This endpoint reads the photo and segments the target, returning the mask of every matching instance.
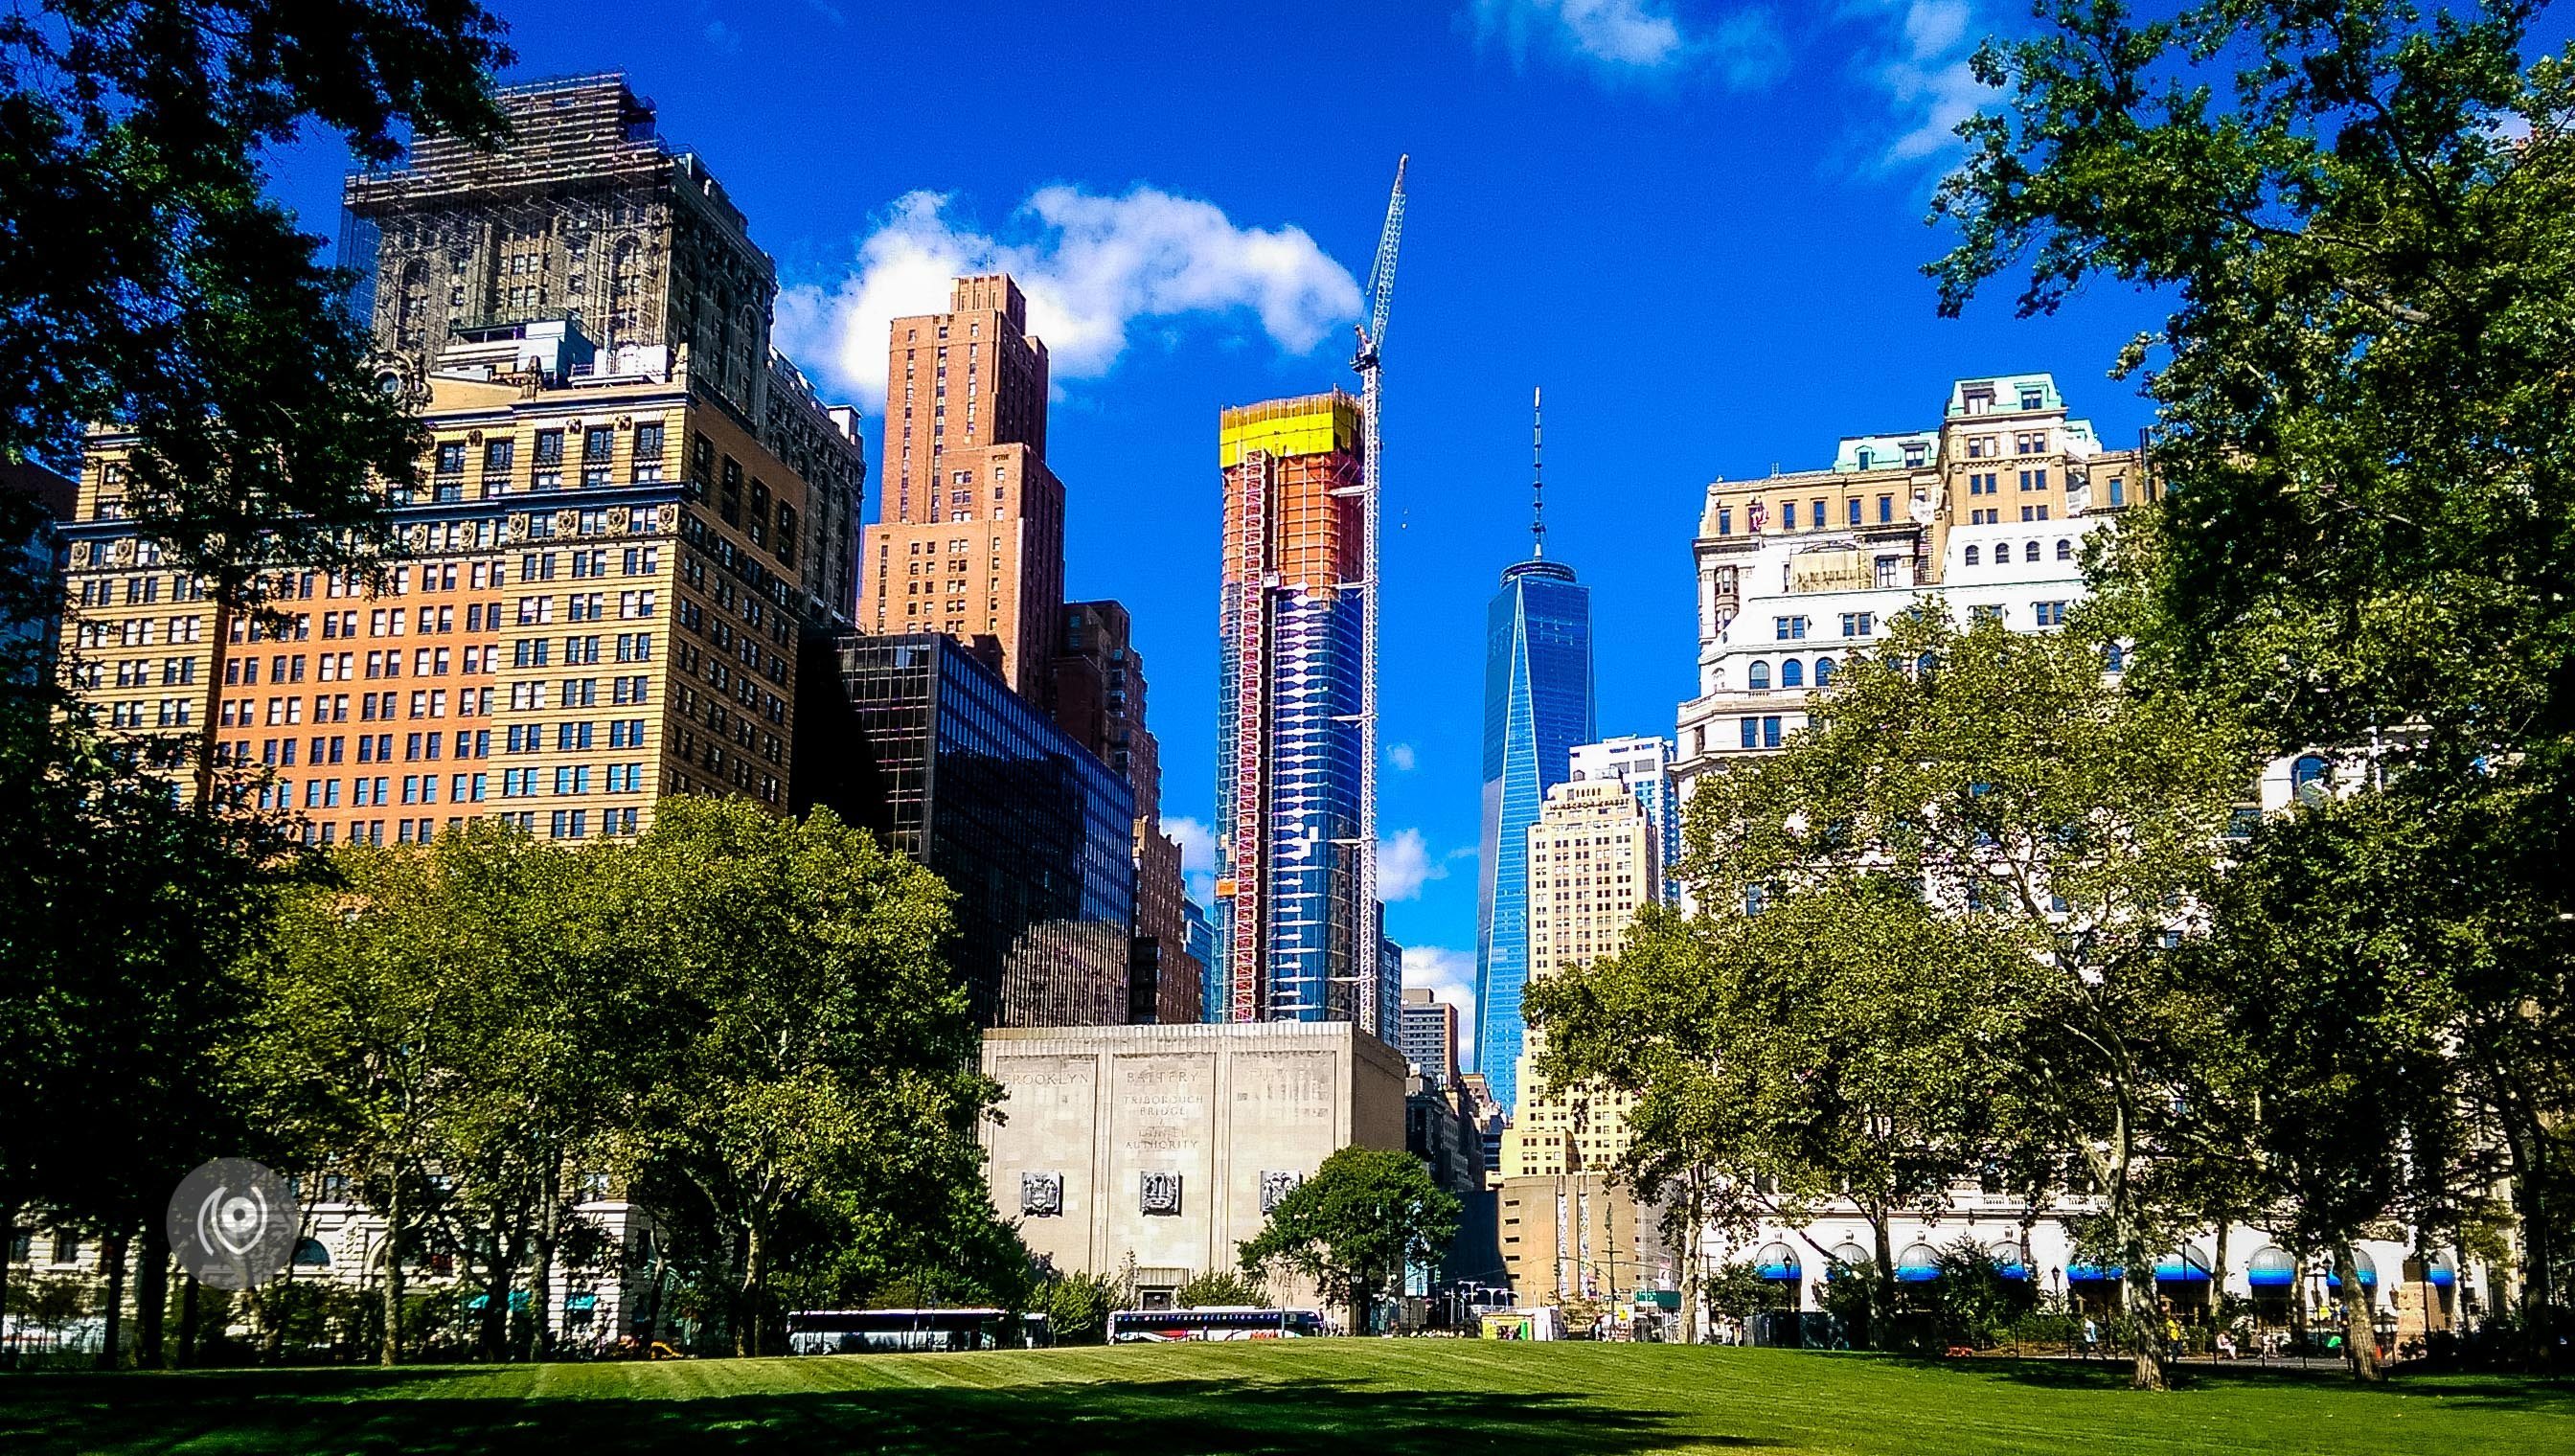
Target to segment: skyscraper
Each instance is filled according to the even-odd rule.
[[[1158,740],[1147,725],[1147,685],[1141,653],[1134,648],[1132,619],[1122,603],[1103,601],[1067,605],[1054,670],[1054,716],[1059,726],[1124,777],[1135,792],[1134,851],[1137,884],[1135,981],[1131,988],[1134,1020],[1167,1023],[1201,1020],[1204,967],[1188,945],[1187,896],[1181,846],[1162,830]]]
[[[1655,852],[1663,902],[1677,906],[1679,899],[1677,876],[1681,845],[1679,798],[1671,776],[1671,746],[1668,740],[1653,735],[1633,735],[1576,745],[1570,752],[1569,782],[1614,781],[1622,783],[1641,805],[1655,835]]]
[[[855,411],[823,405],[801,373],[771,348],[776,269],[703,159],[658,139],[655,107],[612,72],[503,87],[495,94],[511,135],[499,149],[434,134],[416,139],[401,167],[352,175],[343,193],[353,240],[341,261],[364,273],[376,345],[420,395],[455,339],[569,325],[592,349],[550,388],[649,376],[685,376],[694,390],[730,405],[768,453],[806,484],[801,609],[819,631],[845,629],[854,603],[853,543],[866,474]]]
[[[956,279],[950,313],[895,319],[891,325],[880,523],[865,531],[858,622],[871,634],[941,633],[969,646],[1024,697],[1042,705],[1049,699],[1064,597],[1064,490],[1045,464],[1049,369],[1045,345],[1026,331],[1026,300],[1007,274]]]
[[[1533,458],[1532,555],[1506,569],[1488,607],[1484,696],[1477,988],[1477,1065],[1505,1114],[1517,1107],[1517,1066],[1522,1038],[1521,993],[1528,967],[1527,830],[1539,817],[1547,790],[1568,777],[1570,748],[1596,737],[1588,593],[1570,568],[1543,558],[1542,498]]]
[[[1360,402],[1335,392],[1225,410],[1220,421],[1220,457],[1225,495],[1222,583],[1216,930],[1224,1001],[1216,1020],[1349,1019],[1384,1038],[1392,1035],[1400,966],[1389,973],[1373,886],[1363,882],[1361,698],[1364,668],[1362,606],[1351,586],[1361,579]]]

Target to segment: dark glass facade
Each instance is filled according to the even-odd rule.
[[[1134,907],[1133,792],[1127,781],[1008,687],[997,673],[944,636],[846,637],[840,643],[842,677],[863,744],[885,795],[891,843],[937,872],[958,894],[958,956],[980,1024],[1009,1026],[1118,1024],[1128,1020]]]

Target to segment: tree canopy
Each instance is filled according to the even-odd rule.
[[[1455,1236],[1461,1211],[1457,1198],[1437,1185],[1420,1160],[1405,1152],[1351,1146],[1338,1149],[1273,1209],[1261,1233],[1240,1245],[1241,1265],[1247,1273],[1258,1274],[1275,1266],[1295,1272],[1345,1300],[1353,1332],[1368,1332],[1376,1299],[1411,1267],[1435,1263]]]

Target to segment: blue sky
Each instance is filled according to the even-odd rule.
[[[2118,344],[2155,318],[2143,302],[2108,289],[2048,320],[2014,321],[2006,295],[1944,323],[1918,270],[1943,244],[1922,222],[1931,185],[1955,153],[1944,131],[1975,100],[1962,60],[1988,28],[2023,23],[2017,2],[1930,0],[1762,7],[1703,0],[1312,0],[1291,6],[798,3],[502,1],[523,78],[622,68],[659,105],[663,135],[706,156],[781,267],[783,343],[835,392],[868,406],[873,462],[882,316],[937,306],[945,268],[1000,263],[1028,275],[1058,367],[1050,459],[1069,490],[1070,591],[1125,600],[1135,614],[1174,818],[1212,818],[1219,495],[1213,448],[1220,406],[1349,383],[1347,339],[1397,153],[1411,153],[1410,209],[1386,373],[1382,825],[1391,838],[1390,925],[1424,980],[1472,989],[1481,618],[1501,567],[1525,554],[1529,389],[1547,391],[1548,550],[1593,586],[1601,730],[1666,733],[1693,678],[1690,538],[1706,481],[1825,464],[1837,436],[1931,425],[1953,376],[2053,370],[2073,406],[2118,440],[2146,421],[2133,386],[2104,377]],[[318,233],[332,230],[343,156],[318,142],[277,156],[275,186]]]

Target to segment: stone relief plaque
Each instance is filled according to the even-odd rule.
[[[1302,1173],[1291,1171],[1266,1170],[1261,1173],[1260,1190],[1260,1209],[1266,1215],[1271,1213],[1304,1181]]]
[[[1147,1171],[1140,1174],[1140,1211],[1146,1215],[1177,1216],[1182,1212],[1182,1176],[1179,1172]]]
[[[1041,1217],[1062,1216],[1064,1209],[1064,1175],[1060,1172],[1024,1171],[1021,1176],[1021,1210],[1024,1216]]]

